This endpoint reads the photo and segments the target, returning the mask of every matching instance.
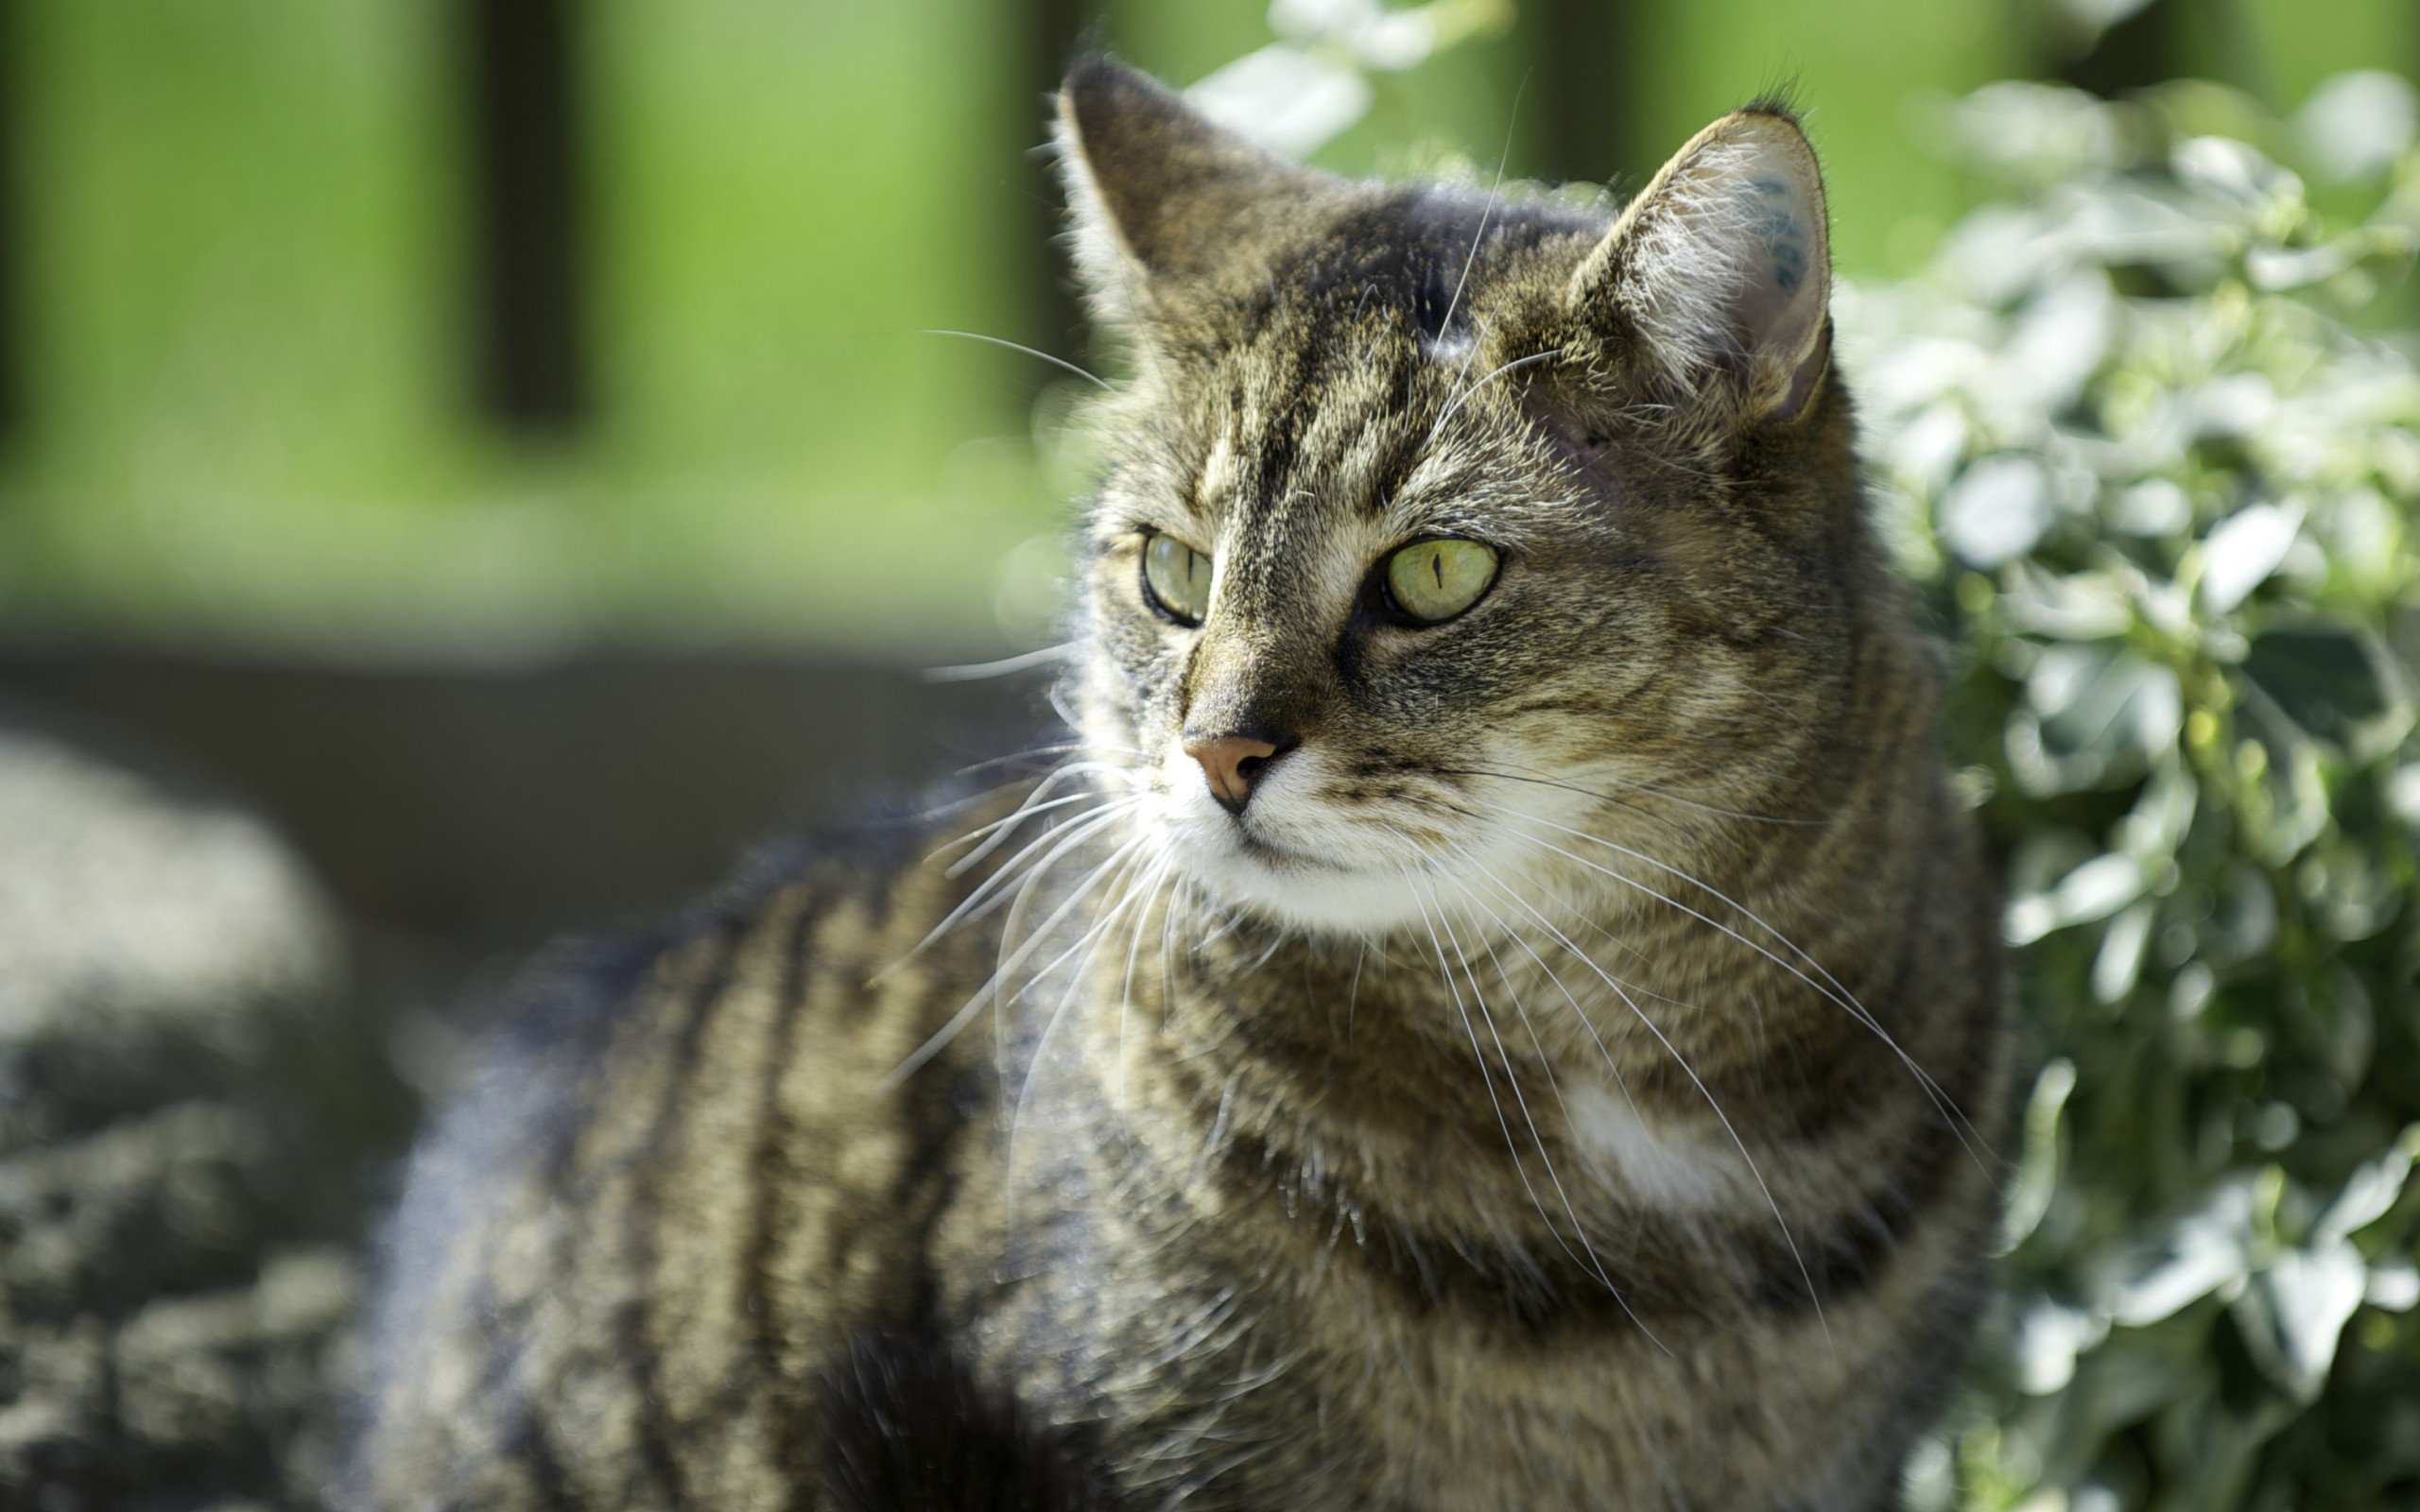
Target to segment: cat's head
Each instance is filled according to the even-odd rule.
[[[1085,534],[1076,715],[1090,748],[1132,785],[1132,836],[1216,900],[1316,933],[1417,928],[1426,907],[1466,908],[1495,883],[1599,889],[1588,837],[1663,854],[1705,843],[1720,814],[1790,803],[1839,721],[1872,553],[1859,511],[1847,405],[1830,370],[1826,211],[1815,156],[1786,111],[1753,106],[1700,132],[1617,218],[1478,187],[1348,181],[1272,158],[1132,70],[1097,60],[1073,72],[1061,97],[1060,149],[1074,212],[1077,257],[1099,319],[1129,338],[1134,375],[1100,411],[1110,455]]]

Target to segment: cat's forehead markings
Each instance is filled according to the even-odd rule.
[[[1458,315],[1454,324],[1432,338],[1424,335],[1421,344],[1426,354],[1435,363],[1460,369],[1467,365],[1477,347],[1477,335],[1471,323]]]
[[[1231,498],[1242,480],[1233,421],[1221,425],[1203,461],[1194,496],[1206,513],[1217,514],[1219,502]]]

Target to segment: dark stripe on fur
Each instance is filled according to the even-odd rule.
[[[1080,1430],[1043,1428],[1028,1420],[1013,1403],[983,1389],[946,1344],[931,1334],[866,1330],[854,1336],[845,1358],[825,1379],[823,1480],[835,1512],[1112,1512],[1119,1505],[1094,1470],[1099,1452]]]
[[[1783,1321],[1810,1317],[1817,1306],[1856,1297],[1869,1289],[1935,1205],[1954,1162],[1970,1157],[1945,1119],[1927,1118],[1891,1168],[1878,1174],[1858,1209],[1821,1225],[1795,1224],[1796,1255],[1772,1218],[1723,1221],[1696,1237],[1656,1214],[1639,1214],[1618,1238],[1590,1237],[1614,1288],[1543,1230],[1517,1251],[1493,1237],[1415,1228],[1379,1219],[1346,1253],[1416,1314],[1457,1312],[1492,1318],[1541,1343],[1565,1343],[1572,1328],[1631,1329],[1667,1317],[1707,1317],[1732,1313],[1743,1304]],[[1334,1200],[1285,1190],[1296,1166],[1255,1136],[1228,1139],[1215,1160],[1224,1186],[1240,1198],[1262,1197],[1295,1207]]]

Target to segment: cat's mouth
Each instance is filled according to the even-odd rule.
[[[1276,867],[1340,872],[1355,869],[1330,858],[1287,846],[1255,832],[1248,818],[1237,817],[1233,824],[1235,847],[1241,855],[1254,861]]]
[[[1325,853],[1292,833],[1282,817],[1273,817],[1270,813],[1277,805],[1270,804],[1241,815],[1214,813],[1188,815],[1189,849],[1205,858],[1225,861],[1240,860],[1288,871],[1308,869],[1328,872],[1348,872],[1357,868],[1332,851]]]
[[[1399,830],[1366,814],[1350,814],[1329,794],[1315,761],[1300,761],[1269,776],[1239,812],[1231,812],[1212,795],[1191,760],[1163,768],[1159,800],[1147,811],[1161,832],[1177,868],[1215,900],[1308,933],[1365,935],[1415,926],[1422,917],[1417,857],[1407,851]]]
[[[1466,938],[1491,936],[1540,905],[1532,889],[1546,871],[1595,871],[1584,850],[1596,827],[1577,802],[1529,797],[1517,807],[1466,788],[1426,790],[1398,770],[1381,786],[1333,752],[1300,747],[1262,774],[1242,804],[1222,803],[1195,761],[1174,750],[1146,783],[1151,792],[1137,817],[1154,830],[1168,866],[1210,899],[1305,934],[1367,939],[1400,935],[1425,939],[1431,928],[1449,927]]]

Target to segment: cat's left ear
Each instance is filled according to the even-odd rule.
[[[1147,76],[1104,58],[1079,62],[1067,75],[1058,101],[1057,146],[1071,212],[1076,262],[1098,315],[1122,323],[1154,314],[1154,306],[1190,287],[1232,275],[1260,277],[1253,249],[1283,230],[1288,207],[1300,205],[1326,178],[1279,158],[1201,115],[1175,93]]]
[[[1825,198],[1816,154],[1793,118],[1778,108],[1756,105],[1717,121],[1688,142],[1633,202],[1574,275],[1569,295],[1583,324],[1641,343],[1651,370],[1684,392],[1697,395],[1713,384],[1733,384],[1745,417],[1783,423],[1802,413],[1821,382],[1828,361],[1830,269]]]

